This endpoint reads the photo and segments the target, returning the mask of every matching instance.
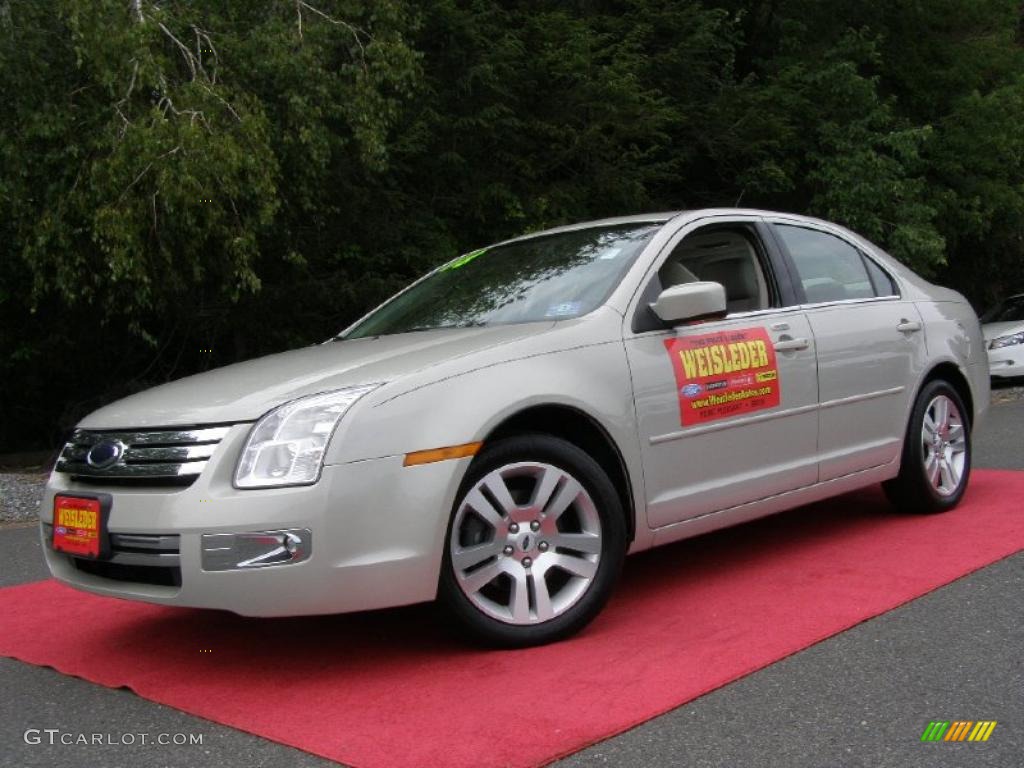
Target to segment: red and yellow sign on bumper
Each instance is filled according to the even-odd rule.
[[[101,554],[101,527],[102,523],[101,502],[96,499],[57,495],[54,501],[53,532],[53,546],[55,550],[74,555],[97,557]]]
[[[780,404],[780,386],[775,351],[765,328],[732,329],[715,333],[689,336],[666,340],[665,344],[675,373],[682,426],[690,426],[775,407]]]

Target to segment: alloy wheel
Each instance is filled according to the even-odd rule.
[[[449,543],[450,558],[458,586],[473,605],[483,613],[507,624],[530,625],[545,622],[564,614],[586,593],[597,573],[602,551],[602,524],[593,499],[585,487],[567,471],[549,463],[519,462],[499,467],[480,478],[466,494],[457,510]]]
[[[946,497],[954,494],[960,486],[964,473],[967,450],[966,432],[963,418],[956,404],[946,395],[939,394],[930,401],[925,411],[921,430],[923,465],[926,478],[939,495]]]

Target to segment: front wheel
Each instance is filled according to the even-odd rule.
[[[970,424],[967,411],[960,396],[952,386],[943,380],[934,380],[925,385],[919,395],[912,412],[905,440],[900,473],[896,478],[883,484],[887,496],[898,507],[911,512],[934,513],[950,510],[959,503],[966,489],[971,467]]]
[[[566,441],[548,435],[525,435],[499,440],[478,456],[462,485],[449,527],[439,593],[457,619],[471,632],[489,644],[507,647],[538,645],[560,639],[580,630],[599,612],[607,600],[620,571],[626,547],[624,516],[617,492],[599,465],[587,454]]]

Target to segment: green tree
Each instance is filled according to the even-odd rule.
[[[540,227],[622,213],[736,204],[819,214],[863,233],[914,267],[984,303],[1024,285],[1024,56],[1020,0],[935,0],[929,3],[817,0],[283,0],[225,3],[220,0],[0,0],[0,336],[0,378],[10,417],[0,423],[0,445],[47,444],[88,409],[121,394],[189,372],[323,338],[343,327],[410,278],[459,252]]]

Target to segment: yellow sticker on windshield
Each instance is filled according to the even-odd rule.
[[[463,266],[484,253],[489,249],[486,248],[481,248],[465,254],[461,256],[442,268],[441,271],[446,271],[459,268]]]

